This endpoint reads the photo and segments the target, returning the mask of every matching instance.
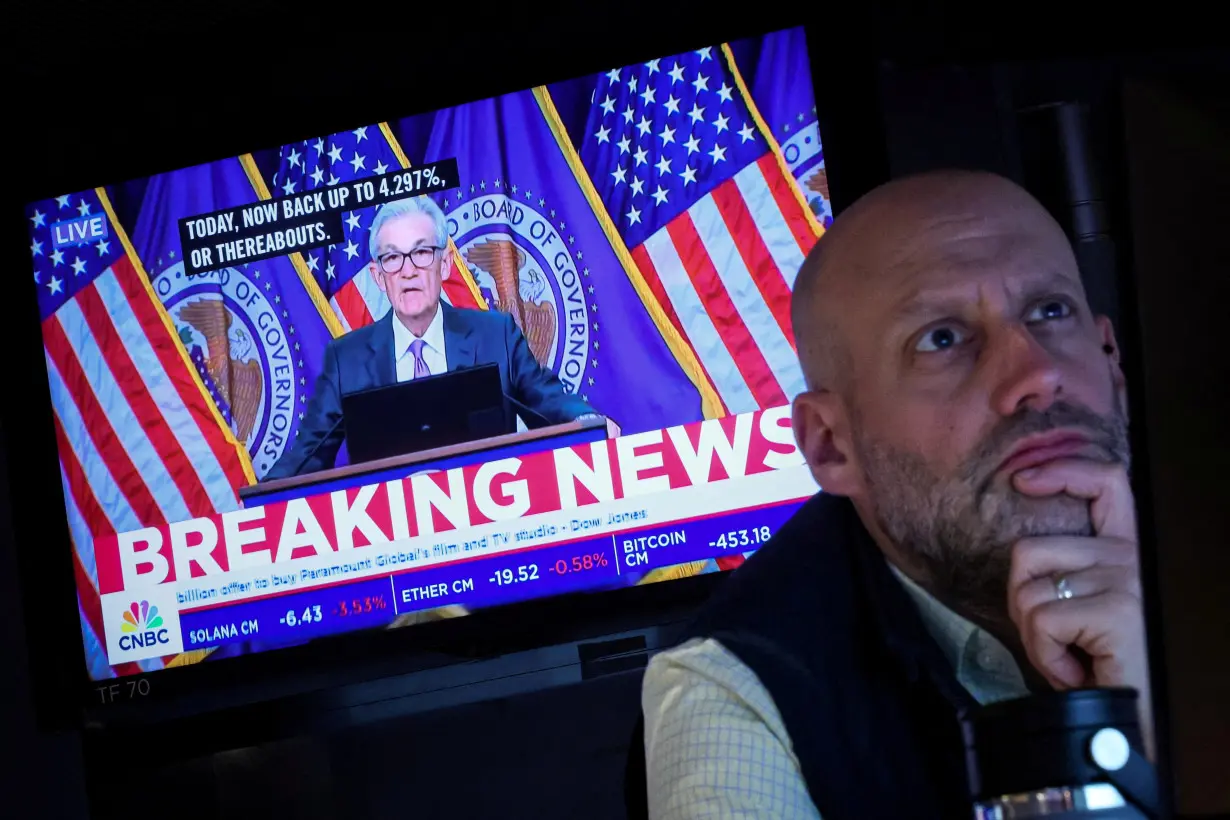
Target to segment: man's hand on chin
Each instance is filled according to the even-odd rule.
[[[1139,711],[1147,755],[1153,756],[1150,692],[1139,569],[1138,544],[1134,503],[1125,467],[1078,459],[1056,461],[1014,475],[1014,486],[1025,495],[1044,497],[1062,493],[1089,501],[1094,537],[1059,536],[1026,538],[1014,545],[1008,591],[1008,612],[1021,634],[1022,644],[1032,664],[1057,689],[1124,685],[1139,691]]]

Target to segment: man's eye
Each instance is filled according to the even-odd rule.
[[[1026,318],[1027,323],[1037,323],[1069,318],[1073,313],[1073,309],[1068,303],[1062,300],[1054,299],[1041,302],[1030,311]]]
[[[947,326],[940,326],[927,331],[921,338],[915,348],[916,352],[940,352],[957,346],[965,342],[967,337],[963,331],[955,327]]]

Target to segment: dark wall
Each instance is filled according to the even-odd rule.
[[[1144,406],[1161,586],[1162,644],[1171,712],[1171,739],[1179,809],[1192,815],[1230,812],[1230,788],[1225,751],[1230,746],[1230,607],[1230,540],[1224,514],[1230,487],[1224,460],[1230,452],[1230,430],[1225,409],[1229,373],[1225,349],[1230,263],[1226,232],[1230,217],[1230,104],[1224,67],[1209,65],[1170,74],[1150,71],[1126,84],[1124,94],[1125,131],[1132,199],[1133,252],[1142,344]]]

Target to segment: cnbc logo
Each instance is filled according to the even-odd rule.
[[[164,619],[159,615],[157,606],[152,606],[145,600],[138,603],[134,601],[122,615],[121,634],[119,641],[119,649],[127,651],[169,643],[168,630],[164,625]]]

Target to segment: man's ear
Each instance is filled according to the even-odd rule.
[[[1120,401],[1120,406],[1126,409],[1127,405],[1126,388],[1126,379],[1121,368],[1121,355],[1112,324],[1109,318],[1103,315],[1097,315],[1095,319],[1101,343],[1111,371],[1112,383]]]
[[[818,390],[801,393],[793,402],[792,423],[796,441],[815,479],[822,489],[832,494],[846,496],[857,494],[862,483],[860,469],[854,456],[846,408],[838,396],[831,391]]]
[[[382,275],[375,261],[371,261],[368,266],[370,274],[378,287],[382,293],[386,293],[386,284]]]
[[[452,268],[450,251],[447,245],[440,253],[439,263],[441,267],[440,276],[442,280],[447,280],[450,276]]]

